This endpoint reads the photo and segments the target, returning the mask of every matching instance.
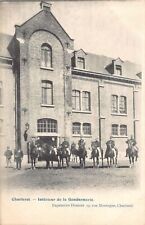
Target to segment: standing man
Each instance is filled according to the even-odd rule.
[[[16,163],[16,169],[20,170],[21,168],[21,164],[23,157],[23,153],[21,149],[17,149],[19,150],[15,150],[14,156]]]
[[[6,156],[6,168],[9,167],[10,167],[11,163],[11,158],[13,154],[11,149],[10,151],[10,147],[8,146],[7,145],[7,149],[4,153],[5,158]]]

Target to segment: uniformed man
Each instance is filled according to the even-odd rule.
[[[21,164],[23,157],[23,153],[21,149],[17,149],[19,150],[15,150],[14,155],[15,160],[16,164],[16,169],[20,170],[21,168]]]
[[[99,152],[99,156],[101,156],[101,151],[100,147],[101,147],[100,142],[97,137],[93,143],[92,141],[91,147],[98,150]],[[91,155],[90,159],[92,159],[92,154],[93,150],[92,148]]]
[[[112,138],[112,136],[110,136],[110,139],[106,142],[107,148],[105,153],[105,157],[103,158],[107,158],[107,153],[108,155],[109,147],[110,149],[111,147],[114,152],[114,156],[116,157],[115,142]]]
[[[4,153],[5,158],[6,156],[6,167],[10,167],[11,163],[11,158],[13,154],[11,149],[10,151],[10,147],[8,146],[7,145],[7,149]]]
[[[83,145],[85,145],[85,140],[81,137],[79,141],[78,140],[78,145],[79,147]]]
[[[132,137],[125,142],[128,144],[128,148],[134,146],[135,149],[136,147],[137,156],[138,158],[138,147],[136,146],[137,142],[136,141],[133,137],[133,135],[130,136]],[[125,157],[129,156],[128,155],[128,149],[126,149],[126,156]]]

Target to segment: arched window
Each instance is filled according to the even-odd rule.
[[[74,122],[72,125],[72,133],[75,134],[81,134],[81,124],[78,122]]]
[[[37,132],[44,132],[53,133],[57,133],[57,121],[53,119],[48,118],[45,118],[37,120]]]
[[[52,68],[52,50],[51,46],[47,45],[49,44],[44,43],[41,47],[41,66],[47,68]]]
[[[80,91],[76,90],[72,90],[72,109],[75,110],[80,110],[81,109],[80,100]]]
[[[91,124],[89,123],[83,123],[83,134],[86,135],[91,135]]]
[[[53,105],[53,85],[51,81],[44,80],[41,82],[42,96],[42,104],[47,105]]]

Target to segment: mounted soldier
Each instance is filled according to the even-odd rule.
[[[101,152],[101,147],[100,149],[101,145],[100,141],[96,138],[95,141],[94,140],[91,144],[92,152],[91,150],[91,155],[90,159],[92,159],[93,152],[94,150],[98,150],[98,152],[100,157],[102,153]]]
[[[112,138],[112,136],[110,136],[110,138],[106,143],[107,148],[105,153],[105,157],[103,158],[107,158],[109,149],[111,148],[112,149],[114,153],[114,157],[116,157],[116,151],[115,142]]]

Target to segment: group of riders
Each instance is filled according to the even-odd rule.
[[[70,147],[69,142],[65,139],[59,147],[45,143],[41,142],[40,138],[34,139],[36,138],[32,138],[30,142],[28,142],[27,148],[28,158],[28,162],[33,161],[33,167],[35,167],[35,162],[37,157],[39,161],[44,160],[47,162],[47,167],[49,166],[49,162],[58,161],[59,163],[58,157],[62,163],[62,167],[63,165],[63,160],[65,157],[67,166],[70,160],[70,156],[74,155],[80,159],[80,164],[83,162],[85,166],[85,158],[87,157],[87,153],[85,140],[81,137],[79,141],[78,142],[78,148],[76,144],[76,143],[73,142]],[[115,161],[116,165],[117,165],[118,150],[115,145],[115,141],[114,141],[111,136],[110,138],[106,143],[106,150],[104,155],[103,150],[100,142],[97,138],[91,143],[91,155],[90,159],[93,159],[93,163],[95,166],[95,157],[97,165],[99,165],[99,159],[102,159],[102,163],[105,158],[107,159],[108,166],[109,164],[109,156],[110,158],[110,163],[111,165],[111,160]],[[125,142],[129,146],[126,150],[126,158],[128,155],[130,163],[131,165],[131,159],[133,156],[133,164],[134,162],[134,157],[138,158],[138,149],[137,144],[135,139],[131,136],[132,137]],[[14,158],[16,163],[16,167],[17,169],[21,169],[21,163],[23,156],[23,152],[19,149],[14,151]],[[6,159],[7,167],[9,163],[10,165],[12,154],[13,154],[9,147],[7,147],[7,149],[4,154],[6,157]],[[50,158],[51,155],[51,160]]]

